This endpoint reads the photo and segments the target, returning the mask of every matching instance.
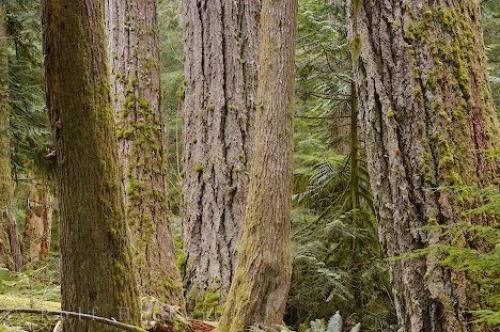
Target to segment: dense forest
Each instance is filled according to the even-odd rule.
[[[500,29],[500,2],[491,0],[0,0],[0,331],[97,332],[125,331],[188,332],[341,332],[345,331],[442,332],[491,332],[500,330]]]

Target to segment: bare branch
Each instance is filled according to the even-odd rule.
[[[32,314],[39,315],[60,316],[64,318],[89,320],[93,321],[97,323],[103,324],[114,327],[119,328],[125,331],[138,332],[147,332],[146,330],[139,327],[116,321],[112,319],[86,314],[74,312],[64,311],[47,310],[33,309],[11,308],[0,308],[0,313],[6,313],[7,315],[16,314]]]

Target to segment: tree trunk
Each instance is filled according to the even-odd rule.
[[[184,178],[183,182],[184,204],[184,214],[183,233],[185,249],[187,253],[186,276],[188,290],[193,297],[196,293],[203,297],[208,291],[217,293],[222,301],[226,297],[233,276],[244,217],[248,175],[252,120],[255,110],[256,77],[257,69],[256,63],[258,43],[257,38],[260,4],[259,0],[245,0],[241,1],[223,0],[212,1],[200,0],[184,0],[185,36],[185,76],[186,84],[184,110]]]
[[[258,90],[256,104],[256,120],[254,149],[252,153],[249,186],[245,223],[235,275],[218,331],[227,332],[236,332],[245,331],[253,325],[271,326],[282,323],[292,270],[291,262],[290,221],[292,186],[292,134],[294,66],[295,33],[297,2],[293,0],[264,0],[262,4],[261,19]]]
[[[176,266],[173,241],[170,229],[170,215],[166,185],[165,152],[165,142],[160,104],[159,39],[158,40],[157,0],[107,0],[107,25],[109,37],[109,57],[111,65],[111,81],[113,106],[118,127],[118,147],[122,170],[122,189],[124,193],[126,217],[131,231],[133,254],[137,271],[136,275],[142,296],[153,297],[163,302],[179,306],[183,312],[185,308],[181,278]]]
[[[50,246],[52,219],[52,203],[50,199],[49,187],[46,181],[32,184],[28,194],[27,209],[24,235],[27,241],[27,246],[29,249],[29,256],[32,262],[36,262],[48,258]]]
[[[47,99],[57,158],[57,170],[59,197],[61,207],[62,301],[63,310],[90,313],[138,325],[140,320],[138,296],[120,186],[120,171],[116,149],[117,143],[115,138],[108,77],[104,9],[104,0],[44,0],[44,39],[47,92]],[[113,328],[82,320],[64,320],[64,331],[118,331]]]
[[[445,237],[421,229],[425,226],[453,224],[467,219],[463,212],[474,205],[462,202],[453,190],[453,186],[482,186],[499,183],[500,165],[498,158],[487,156],[487,150],[498,151],[500,147],[498,121],[487,80],[480,16],[480,6],[477,1],[467,0],[457,2],[424,0],[410,2],[365,0],[351,2],[350,8],[352,42],[360,94],[360,117],[364,132],[367,157],[376,214],[378,219],[380,240],[387,256],[398,256],[429,245],[446,241]],[[475,290],[464,274],[441,267],[435,254],[421,259],[402,259],[391,264],[394,299],[400,323],[405,331],[474,331],[470,310],[477,309],[473,304]],[[488,221],[477,217],[472,222],[484,223]],[[464,234],[464,245],[469,240]]]
[[[9,115],[9,95],[7,77],[8,79],[7,66],[8,62],[6,49],[7,49],[5,25],[6,14],[4,6],[0,4],[0,224],[0,264],[4,265],[13,270],[18,271],[22,268],[22,259],[16,224],[15,220],[10,212],[14,187],[12,179],[11,168],[10,126]]]
[[[13,216],[9,210],[4,210],[3,217],[6,223],[6,227],[10,248],[10,253],[12,260],[12,265],[11,270],[17,271],[21,271],[23,264],[23,259],[21,249],[21,244],[19,240],[19,236],[17,227],[17,223]]]

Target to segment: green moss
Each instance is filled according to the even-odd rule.
[[[150,110],[150,105],[149,100],[148,102],[145,98],[140,97],[138,100],[139,108],[142,110]]]
[[[448,7],[440,6],[440,7],[437,12],[437,16],[440,22],[447,28],[451,30],[456,24],[457,19],[456,18],[454,13],[452,9]]]
[[[354,36],[351,43],[351,51],[352,61],[355,65],[356,64],[358,63],[361,52],[361,39],[359,35],[360,34],[358,34]]]
[[[354,14],[358,14],[360,9],[361,1],[362,0],[354,0],[352,1],[353,9]]]
[[[394,110],[392,108],[388,108],[387,112],[387,116],[389,119],[394,118],[395,114]]]
[[[415,41],[422,41],[425,36],[425,31],[424,27],[421,23],[413,21],[408,25],[408,27],[405,32],[406,37],[410,40]]]
[[[189,295],[189,299],[188,300],[191,313],[194,318],[205,319],[214,319],[219,318],[223,311],[223,308],[220,303],[220,298],[219,294],[216,290],[210,289],[207,290],[202,294],[197,287],[193,287]]]
[[[198,173],[203,172],[204,168],[203,164],[199,163],[201,162],[196,162],[193,166],[193,171]]]
[[[144,189],[144,182],[135,178],[130,178],[128,182],[128,185],[126,191],[128,196],[131,201],[136,201],[140,200],[142,195],[141,193]]]
[[[135,103],[136,101],[134,95],[131,93],[130,93],[126,95],[124,103],[124,112],[126,117],[130,111],[131,110],[135,107]]]
[[[132,128],[122,128],[117,130],[117,135],[118,139],[131,139],[134,133],[134,129]]]

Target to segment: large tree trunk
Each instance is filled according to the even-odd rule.
[[[47,99],[57,158],[57,170],[59,197],[61,207],[62,305],[63,310],[90,313],[139,325],[140,315],[138,296],[120,186],[120,173],[115,138],[108,77],[104,9],[104,0],[44,0],[44,39],[47,92]],[[64,331],[116,331],[93,322],[78,320],[64,320]]]
[[[208,291],[218,293],[222,301],[226,297],[234,272],[238,245],[244,217],[250,152],[252,119],[255,111],[257,40],[260,0],[245,0],[241,1],[223,0],[212,1],[200,0],[184,0],[185,36],[185,78],[186,82],[184,112],[184,180],[183,184],[184,202],[184,214],[183,233],[185,249],[187,253],[186,277],[188,292],[202,296]]]
[[[10,212],[14,188],[12,179],[11,168],[10,126],[9,115],[9,101],[7,61],[7,37],[5,29],[5,8],[0,4],[0,264],[4,265],[13,270],[19,271],[22,266],[22,259],[16,224],[15,220]]]
[[[142,296],[153,297],[163,302],[178,305],[183,312],[185,307],[181,279],[176,266],[172,236],[170,230],[170,215],[166,185],[165,152],[165,144],[160,104],[159,41],[158,37],[157,0],[107,0],[107,25],[109,37],[109,56],[111,67],[112,98],[118,130],[119,156],[122,168],[122,188],[124,192],[126,216],[131,232],[133,254],[137,271],[136,275]]]
[[[453,224],[467,219],[463,212],[467,207],[452,190],[453,186],[482,186],[499,181],[499,159],[487,156],[487,150],[499,151],[500,146],[499,126],[486,76],[484,49],[480,18],[480,8],[477,1],[465,0],[456,2],[423,0],[410,2],[365,0],[352,1],[350,8],[352,42],[360,94],[361,120],[364,130],[367,158],[379,228],[380,241],[388,256],[397,256],[447,240],[421,228],[425,226]],[[422,259],[402,259],[391,264],[394,299],[399,320],[405,331],[474,331],[470,309],[478,309],[473,306],[474,288],[463,273],[440,267],[436,255],[431,255]],[[472,222],[487,222],[479,217]]]
[[[235,275],[218,331],[227,332],[236,332],[245,331],[253,325],[272,326],[282,323],[292,270],[291,262],[290,221],[292,186],[292,134],[294,67],[295,33],[297,2],[293,0],[262,0],[258,86],[256,109],[255,139],[252,155],[245,223]]]

